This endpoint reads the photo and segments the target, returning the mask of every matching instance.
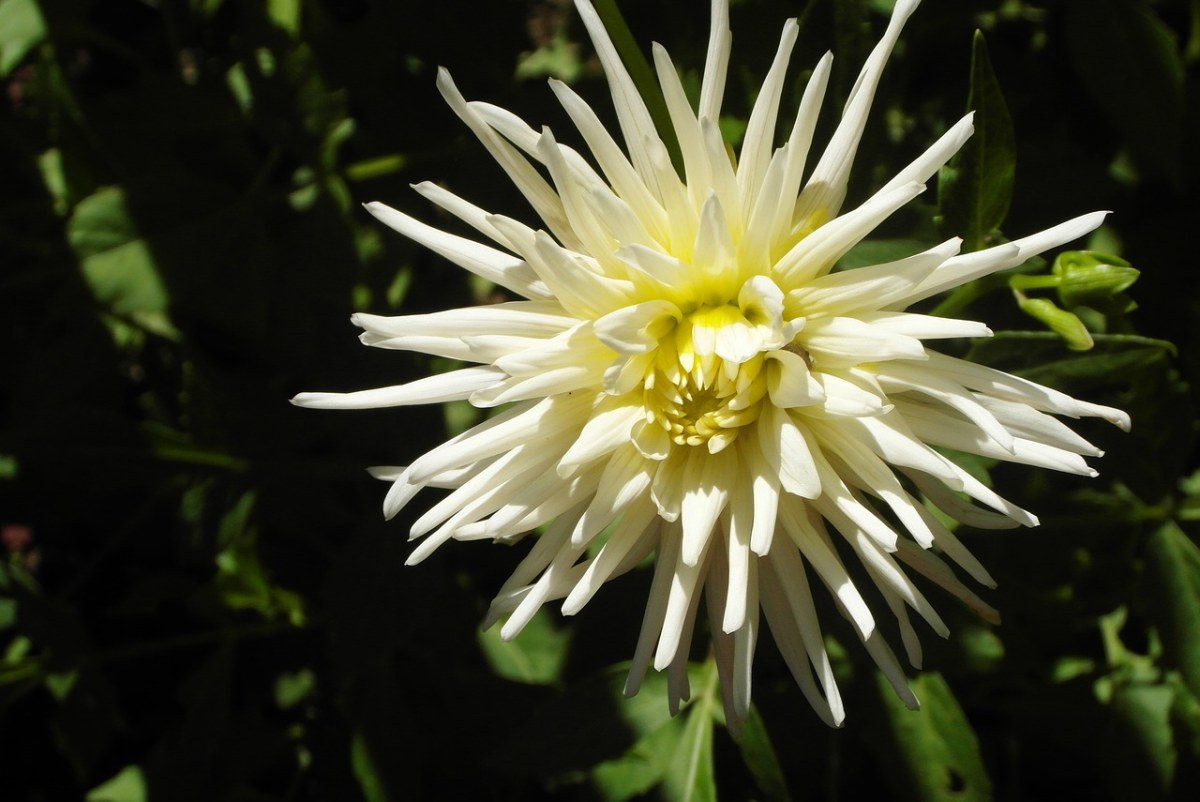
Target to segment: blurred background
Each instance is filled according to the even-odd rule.
[[[645,570],[620,579],[571,621],[544,611],[513,644],[477,626],[490,598],[527,548],[452,543],[420,566],[405,569],[408,525],[432,493],[389,524],[379,514],[384,490],[363,468],[406,462],[478,418],[464,405],[339,413],[291,408],[294,393],[391,385],[453,367],[443,360],[359,346],[349,313],[405,314],[497,300],[501,295],[375,222],[359,204],[378,199],[433,224],[460,231],[407,186],[431,179],[485,208],[533,221],[532,213],[435,92],[436,67],[447,66],[467,98],[490,100],[572,144],[579,140],[543,80],[566,79],[611,120],[598,62],[566,0],[267,0],[0,0],[0,624],[0,794],[5,800],[114,802],[479,799],[993,799],[1185,800],[1200,794],[1200,474],[1194,473],[1200,210],[1200,0],[924,0],[883,78],[849,200],[862,200],[972,106],[981,109],[979,144],[847,263],[865,264],[964,232],[971,247],[1025,235],[1097,208],[1114,212],[1087,246],[1126,259],[1142,272],[1125,298],[1041,294],[1089,327],[1096,346],[1080,352],[1025,312],[1002,277],[943,300],[937,311],[988,321],[998,338],[973,348],[972,357],[1133,414],[1131,435],[1091,421],[1078,428],[1108,451],[1095,481],[1002,465],[990,474],[997,488],[1043,518],[1038,530],[961,534],[1001,583],[983,596],[1005,616],[994,628],[932,591],[953,632],[948,642],[924,633],[927,671],[911,673],[924,709],[911,714],[890,695],[833,609],[822,610],[849,711],[846,727],[829,731],[806,706],[768,638],[758,647],[754,714],[736,741],[707,695],[672,720],[657,681],[630,702],[619,695],[649,582]],[[784,104],[793,113],[811,66],[830,47],[838,56],[820,130],[826,136],[892,5],[890,0],[733,0],[734,52],[722,130],[735,145],[787,16],[803,21]],[[708,2],[620,3],[638,44],[664,43],[696,91],[707,38]],[[707,637],[696,636],[696,688],[707,688]]]

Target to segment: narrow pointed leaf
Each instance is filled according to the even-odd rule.
[[[975,134],[939,176],[939,201],[946,228],[964,238],[964,251],[978,250],[983,246],[988,235],[999,227],[1007,216],[1012,196],[1015,171],[1015,140],[1012,122],[997,79],[990,62],[982,33],[977,31],[973,47],[968,111],[974,111]]]
[[[1147,540],[1148,564],[1151,580],[1148,586],[1156,591],[1151,599],[1155,604],[1153,610],[1167,657],[1178,670],[1193,694],[1200,695],[1200,550],[1174,521],[1167,521]]]

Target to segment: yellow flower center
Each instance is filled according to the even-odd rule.
[[[737,429],[758,419],[761,401],[767,390],[762,354],[757,352],[741,363],[720,357],[715,351],[718,338],[731,336],[729,327],[750,327],[740,309],[731,303],[717,307],[702,307],[688,315],[660,342],[654,361],[644,380],[644,400],[647,422],[661,426],[675,444],[693,446],[706,445],[713,454],[729,445],[737,437]]]
[[[735,298],[713,299],[681,305],[665,300],[652,300],[617,310],[596,322],[595,331],[599,339],[621,355],[605,378],[610,393],[621,394],[641,388],[645,422],[634,435],[641,453],[661,460],[673,446],[704,446],[715,454],[734,441],[740,428],[757,420],[773,374],[767,367],[769,358],[791,345],[804,320],[783,320],[783,294],[768,276],[756,275],[744,281]]]

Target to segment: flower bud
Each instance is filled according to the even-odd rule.
[[[1057,291],[1060,300],[1066,307],[1113,298],[1131,286],[1141,273],[1124,260],[1113,255],[1090,251],[1067,251],[1058,256],[1051,271],[1059,280]]]
[[[1091,349],[1094,344],[1093,340],[1085,325],[1076,315],[1058,307],[1051,300],[1043,298],[1029,298],[1018,292],[1017,297],[1019,309],[1043,323],[1062,338],[1070,349],[1080,351]]]

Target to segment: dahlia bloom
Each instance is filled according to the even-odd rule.
[[[1002,498],[938,450],[938,446],[996,459],[1092,476],[1084,457],[1102,453],[1053,416],[1099,416],[1127,429],[1127,415],[933,350],[926,341],[991,335],[984,324],[906,312],[911,304],[1073,240],[1100,225],[1104,213],[1089,214],[1025,238],[964,255],[956,238],[896,262],[833,272],[840,258],[924,187],[973,132],[969,114],[859,207],[843,211],[848,177],[885,61],[919,0],[900,0],[852,90],[837,128],[819,157],[809,158],[814,130],[830,73],[831,55],[817,62],[784,145],[774,145],[785,73],[799,26],[789,20],[734,159],[717,126],[731,45],[726,0],[713,0],[711,33],[698,108],[692,109],[665,49],[654,45],[654,62],[683,160],[680,176],[590,0],[575,1],[607,76],[620,129],[620,143],[572,88],[551,80],[551,88],[587,147],[586,155],[492,104],[466,101],[445,70],[437,78],[443,96],[533,206],[541,228],[485,211],[439,186],[420,183],[416,191],[479,232],[488,244],[438,230],[379,203],[366,206],[380,221],[520,298],[496,305],[398,317],[355,314],[364,344],[449,357],[472,365],[398,386],[344,394],[302,393],[292,400],[302,406],[345,409],[468,400],[477,407],[505,409],[405,466],[373,469],[391,484],[383,509],[391,518],[424,486],[450,490],[411,529],[420,542],[407,562],[417,563],[450,539],[514,542],[539,529],[528,554],[494,598],[487,620],[513,639],[543,604],[560,598],[567,616],[581,610],[605,583],[653,555],[654,576],[625,691],[635,694],[649,666],[668,671],[671,709],[688,698],[687,658],[701,598],[706,604],[729,721],[735,728],[749,711],[752,662],[763,618],[802,692],[825,722],[840,725],[845,715],[813,603],[811,584],[823,584],[902,700],[918,704],[843,559],[854,555],[896,619],[908,661],[919,667],[922,655],[910,609],[943,637],[948,629],[909,574],[919,574],[990,619],[997,617],[950,565],[990,588],[994,580],[929,507],[973,527],[1036,526],[1035,516]]]

